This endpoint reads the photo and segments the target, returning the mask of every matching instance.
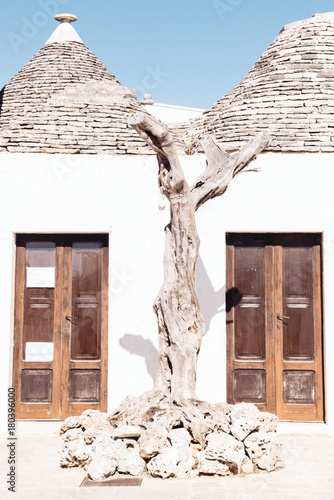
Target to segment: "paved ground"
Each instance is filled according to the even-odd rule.
[[[81,499],[152,500],[283,500],[334,500],[334,437],[323,435],[282,435],[285,449],[286,465],[284,469],[274,472],[257,474],[243,478],[231,477],[215,479],[199,478],[188,480],[173,480],[145,479],[140,487],[116,487],[78,488],[85,475],[84,471],[77,469],[60,469],[58,465],[58,450],[60,446],[60,437],[55,434],[48,435],[25,435],[19,436],[16,447],[17,459],[17,486],[15,494],[7,490],[6,475],[9,471],[8,458],[8,449],[5,444],[6,436],[1,436],[0,461],[0,499],[12,498],[26,500],[50,499],[65,500]]]

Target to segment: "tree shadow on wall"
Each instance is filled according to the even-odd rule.
[[[146,339],[139,335],[130,334],[126,334],[119,340],[119,344],[129,352],[136,355],[141,356],[144,358],[148,374],[152,377],[154,383],[155,382],[157,373],[157,369],[158,351],[150,339]]]
[[[209,276],[205,268],[203,261],[199,255],[197,263],[197,292],[207,331],[209,330],[211,320],[219,313],[223,312],[225,309],[225,286],[221,287],[219,290],[215,291]]]
[[[237,288],[230,289],[225,295],[225,285],[215,292],[214,288],[200,256],[197,262],[197,292],[207,331],[209,330],[211,320],[219,313],[225,311],[225,303],[227,312],[238,304],[242,297]],[[139,335],[130,334],[126,334],[119,340],[119,344],[130,353],[136,355],[143,357],[145,361],[147,372],[152,378],[154,383],[156,378],[157,373],[158,351],[151,340],[145,338]]]

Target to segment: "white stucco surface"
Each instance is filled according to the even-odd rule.
[[[188,107],[172,105],[165,104],[159,103],[155,103],[152,105],[146,106],[146,111],[155,116],[161,120],[165,123],[169,123],[184,122],[192,118],[195,118],[199,116],[203,113],[204,109]]]
[[[15,233],[108,233],[110,237],[109,314],[109,411],[129,394],[138,395],[152,387],[155,370],[158,341],[156,319],[151,307],[162,282],[163,271],[164,227],[169,221],[168,205],[163,210],[163,200],[157,188],[156,157],[133,157],[2,154],[0,165],[1,184],[0,201],[1,216],[0,229],[0,315],[2,343],[0,354],[1,376],[0,380],[1,430],[5,431],[7,388],[11,383],[14,295]],[[204,338],[199,360],[197,393],[200,398],[214,402],[226,399],[225,278],[225,232],[323,232],[323,270],[326,421],[334,434],[334,364],[330,362],[334,354],[334,234],[333,216],[334,174],[333,157],[329,154],[307,154],[283,155],[271,153],[262,155],[256,161],[256,165],[261,167],[261,173],[246,173],[235,178],[224,196],[209,202],[198,210],[197,217],[198,229],[201,240],[200,260],[198,266],[198,292],[208,331]],[[205,158],[201,156],[187,156],[180,158],[188,180],[192,182],[205,167]]]

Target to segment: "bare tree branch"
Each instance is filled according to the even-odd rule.
[[[202,173],[191,188],[192,201],[195,211],[208,200],[221,195],[225,192],[231,180],[239,173],[243,171],[254,171],[254,169],[247,169],[247,167],[266,147],[269,144],[270,138],[267,134],[259,134],[240,151],[232,156],[228,155],[222,148],[213,135],[205,136],[200,141],[207,158],[207,167],[203,174]]]
[[[152,116],[143,112],[136,112],[128,122],[157,154],[159,166],[159,186],[164,195],[168,198],[174,194],[181,193],[185,187],[185,180],[176,149],[174,145],[172,136],[169,131],[168,127]]]

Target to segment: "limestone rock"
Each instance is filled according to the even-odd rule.
[[[232,423],[230,429],[231,434],[240,441],[242,441],[253,431],[259,429],[260,425],[260,421],[257,414],[259,412],[258,410],[255,412],[253,408],[244,407],[240,408],[237,408],[231,412],[230,418]]]
[[[141,457],[145,459],[149,459],[158,454],[161,450],[167,446],[167,440],[168,432],[165,427],[157,424],[152,424],[154,425],[149,426],[147,430],[143,432],[141,436],[138,441],[139,449],[139,453]]]
[[[73,441],[80,439],[82,437],[84,437],[84,432],[83,434],[82,428],[78,427],[79,428],[73,428],[68,430],[64,435],[63,440],[64,442]]]
[[[202,451],[197,454],[198,466],[198,471],[200,475],[216,475],[225,476],[230,475],[230,470],[228,466],[221,461],[217,460],[211,460],[207,459],[205,451]]]
[[[88,467],[87,474],[92,480],[97,481],[105,478],[114,474],[116,470],[117,465],[115,461],[105,456],[93,459]]]
[[[195,462],[192,456],[191,449],[189,445],[191,439],[189,434],[186,429],[182,428],[171,430],[168,435],[171,445],[163,450],[148,462],[147,467],[150,474],[155,477],[168,478],[168,477],[183,478],[187,478]]]
[[[244,442],[247,453],[254,463],[261,469],[266,470],[269,472],[274,470],[283,466],[282,447],[278,435],[273,432],[258,431],[251,434],[246,438]]]
[[[246,458],[243,462],[241,466],[241,473],[246,474],[252,474],[254,471],[254,466],[252,460],[248,458]]]
[[[104,432],[99,435],[91,446],[90,455],[93,463],[92,467],[88,469],[89,474],[91,472],[95,475],[102,477],[106,469],[109,475],[113,474],[117,470],[122,473],[129,474],[135,476],[140,475],[144,472],[146,465],[145,461],[139,456],[139,448],[135,439],[128,439],[112,438],[108,433]]]
[[[207,436],[207,445],[205,449],[205,458],[209,460],[217,460],[226,464],[233,473],[238,473],[241,465],[245,457],[245,449],[243,444],[232,436],[225,433],[218,433],[214,432]]]
[[[84,437],[86,444],[91,444],[95,439],[101,432],[106,432],[110,434],[112,433],[113,429],[107,419],[107,413],[102,413],[97,410],[86,410],[82,415],[68,418],[62,423],[60,434],[65,434],[64,439],[69,439],[65,437],[71,429],[80,429],[84,433]]]
[[[229,415],[231,422],[232,423],[242,415],[247,414],[251,414],[257,417],[259,417],[260,411],[254,404],[250,403],[246,403],[242,402],[244,403],[238,403],[234,405],[231,407],[231,411]]]
[[[271,413],[265,412],[261,412],[259,413],[260,425],[260,429],[258,430],[262,430],[266,432],[275,432],[277,428],[278,418],[277,416]]]
[[[90,447],[86,445],[83,434],[82,435],[73,440],[64,441],[60,455],[60,467],[70,467],[83,466],[91,461],[90,451]]]
[[[144,460],[140,457],[139,452],[139,446],[135,440],[125,439],[117,439],[113,441],[112,448],[113,453],[111,457],[115,460],[117,464],[117,468],[120,473],[129,474],[135,476],[141,475],[146,468],[146,464]]]
[[[97,437],[94,441],[90,449],[90,452],[92,460],[95,460],[102,457],[107,457],[112,458],[114,451],[114,443],[112,439],[108,433],[103,432],[97,436]]]
[[[168,438],[173,446],[177,446],[181,448],[187,444],[189,447],[189,445],[191,441],[191,437],[189,433],[186,429],[182,428],[177,428],[179,429],[172,429],[168,434]]]
[[[126,425],[117,428],[113,430],[112,435],[113,437],[134,438],[139,438],[144,430],[139,426],[130,425]]]

